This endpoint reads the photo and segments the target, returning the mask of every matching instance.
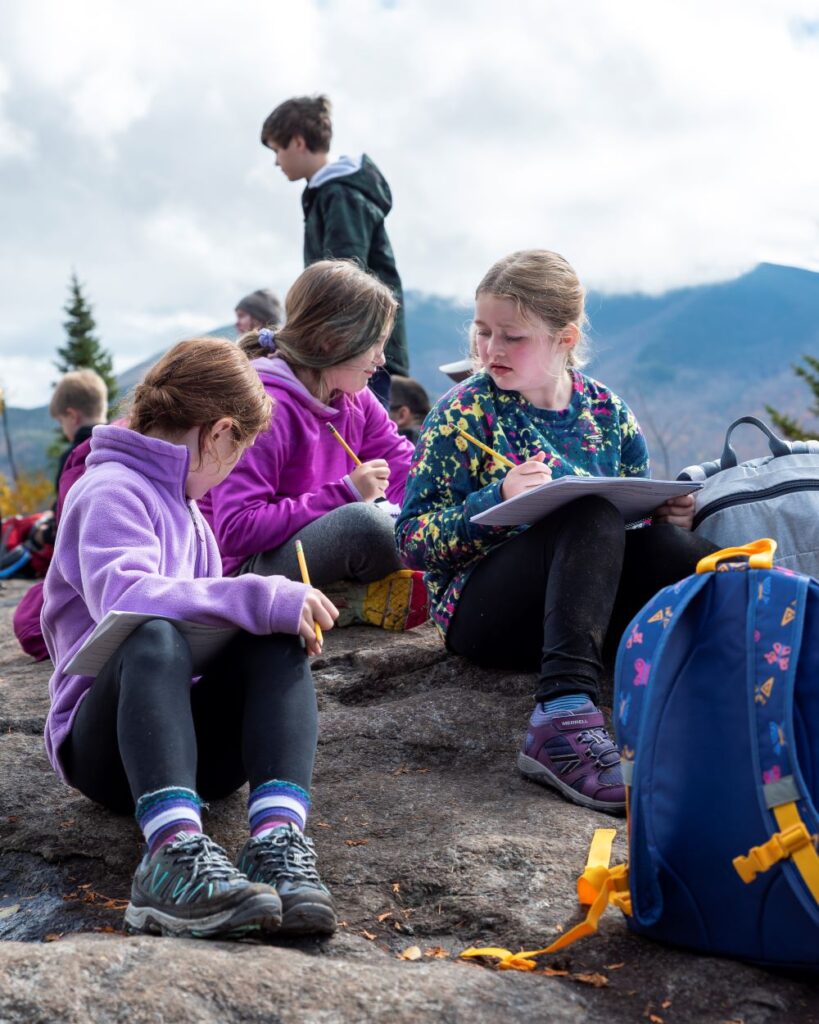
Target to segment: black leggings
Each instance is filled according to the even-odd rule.
[[[260,636],[240,632],[192,686],[191,654],[187,642],[170,622],[153,619],[132,633],[98,675],[80,707],[61,752],[69,783],[89,798],[117,812],[130,813],[141,795],[171,786],[193,789],[207,800],[227,796],[249,779],[252,788],[273,778],[293,782],[309,792],[317,739],[317,704],[311,673],[298,637],[279,634]]]
[[[604,666],[629,621],[658,590],[693,573],[698,560],[718,549],[714,544],[676,526],[661,524],[626,531],[620,514],[605,498],[589,497],[574,501],[493,550],[474,568],[465,585],[446,637],[449,649],[483,666],[540,672],[536,700],[541,701],[566,693],[586,693],[596,703]]]

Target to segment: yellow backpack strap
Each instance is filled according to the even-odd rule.
[[[627,914],[631,913],[627,866],[623,864],[609,867],[612,844],[616,833],[616,829],[595,829],[585,868],[577,883],[578,898],[582,905],[591,905],[586,918],[545,948],[515,953],[497,947],[469,948],[460,954],[460,959],[484,956],[498,959],[497,968],[525,971],[532,971],[538,967],[533,957],[558,951],[597,931],[600,918],[610,903],[617,905]]]
[[[793,708],[797,670],[803,646],[813,641],[806,628],[809,580],[806,576],[760,572],[748,585],[752,600],[749,610],[748,635],[754,637],[751,680],[754,684],[751,735],[762,780],[760,795],[773,820],[767,819],[761,830],[766,841],[732,860],[734,868],[747,885],[777,864],[790,861],[815,902],[819,906],[819,855],[810,828],[817,828],[817,818],[809,801],[804,799],[805,785],[800,773],[793,724]],[[790,880],[799,885],[789,870]]]
[[[585,869],[578,879],[577,884],[578,901],[584,905],[592,905],[598,896],[608,874],[613,842],[616,835],[616,829],[608,828],[597,828],[594,833],[587,858]]]
[[[814,899],[819,906],[819,855],[816,848],[817,836],[809,836],[809,843],[801,843],[791,850],[790,856],[795,866],[801,875]],[[799,827],[807,834],[807,829],[800,815],[796,802],[792,802],[772,808],[774,815],[780,828],[789,831]]]
[[[759,874],[767,871],[782,860],[791,859],[805,882],[815,901],[819,904],[819,856],[816,849],[817,837],[811,835],[800,815],[796,802],[792,801],[772,808],[773,813],[780,828],[768,841],[749,850],[748,854],[734,858],[732,863],[745,884],[751,884]]]

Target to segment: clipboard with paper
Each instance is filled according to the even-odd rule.
[[[543,518],[569,502],[585,496],[596,495],[606,498],[622,513],[625,522],[630,523],[644,518],[669,498],[694,492],[702,486],[699,482],[656,480],[639,477],[604,477],[567,475],[550,481],[502,502],[472,517],[470,521],[481,526],[506,526],[529,525]]]
[[[146,622],[159,618],[172,622],[187,640],[190,646],[195,674],[200,674],[214,656],[220,652],[239,631],[237,627],[230,626],[222,627],[184,621],[167,616],[110,610],[73,656],[63,671],[67,674],[96,676],[119,647],[136,628]]]

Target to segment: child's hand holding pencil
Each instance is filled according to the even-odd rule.
[[[507,500],[519,494],[548,482],[552,477],[551,467],[544,464],[546,453],[540,452],[523,463],[515,466],[508,472],[501,486],[501,496],[503,500]]]
[[[546,453],[540,452],[525,462],[520,464],[514,462],[505,456],[495,451],[486,444],[461,428],[459,432],[465,439],[491,456],[495,462],[510,469],[501,486],[501,496],[503,500],[507,500],[527,490],[537,487],[551,479],[552,475],[551,467],[544,464],[547,457]]]
[[[299,629],[299,634],[304,640],[308,655],[317,655],[321,653],[323,648],[323,635],[322,630],[328,630],[332,628],[339,613],[337,608],[321,591],[311,588],[307,593],[303,607]]]
[[[297,540],[295,544],[297,558],[303,582],[309,586],[302,609],[299,631],[299,635],[304,639],[308,655],[317,655],[321,653],[323,645],[322,627],[327,630],[331,629],[339,615],[338,608],[320,591],[311,587],[308,569],[301,541]]]
[[[327,423],[327,427],[334,438],[347,453],[355,464],[355,468],[350,472],[349,477],[364,501],[384,502],[389,481],[390,471],[389,463],[383,459],[374,459],[364,462],[356,454],[332,424]]]
[[[364,501],[376,501],[383,500],[389,483],[390,469],[389,463],[383,459],[374,459],[367,462],[363,462],[350,472],[349,477],[362,497]]]

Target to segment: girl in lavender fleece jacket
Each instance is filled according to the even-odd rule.
[[[378,506],[384,498],[400,506],[413,447],[399,432],[367,385],[384,362],[384,352],[398,304],[386,286],[350,262],[323,260],[308,267],[292,286],[285,300],[287,320],[284,328],[250,332],[239,341],[275,404],[271,426],[244,455],[232,476],[210,493],[202,509],[214,529],[227,572],[277,574],[299,579],[293,541],[302,540],[313,582],[325,589],[342,611],[338,626],[359,620],[390,629],[408,629],[428,619],[428,598],[421,574],[404,568],[396,548],[392,518]],[[328,429],[332,425],[360,460],[358,465]]]
[[[243,354],[227,341],[196,339],[177,344],[146,376],[135,392],[129,427],[95,427],[85,473],[68,495],[44,594],[43,630],[55,671],[50,682],[51,706],[46,725],[46,745],[53,767],[66,782],[113,811],[134,811],[148,847],[135,875],[125,922],[131,929],[194,936],[226,935],[278,928],[291,932],[332,932],[336,924],[332,898],[318,877],[311,843],[303,835],[317,734],[316,699],[306,654],[320,651],[314,627],[331,628],[338,611],[321,592],[279,576],[222,578],[218,549],[195,501],[228,475],[240,454],[269,423],[272,404]],[[249,838],[234,866],[223,850],[202,833],[201,799],[224,797],[250,779]],[[65,666],[111,609],[160,615],[133,631],[94,678],[67,674]],[[195,680],[189,644],[168,618],[239,628],[236,635]]]

